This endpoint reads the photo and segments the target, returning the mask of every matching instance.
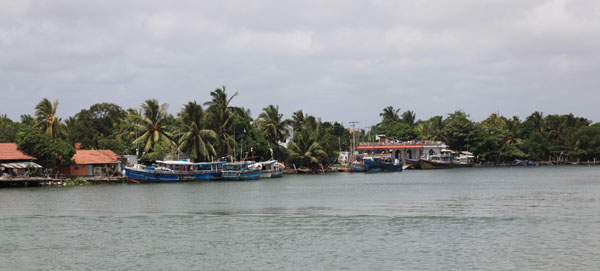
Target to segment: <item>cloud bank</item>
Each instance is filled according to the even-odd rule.
[[[389,105],[417,112],[417,118],[425,119],[462,109],[478,121],[497,111],[506,116],[516,115],[524,117],[536,110],[552,113],[573,113],[599,122],[600,111],[596,109],[600,94],[600,1],[556,0],[356,1],[177,1],[173,3],[162,1],[23,1],[0,1],[0,112],[16,120],[22,114],[32,114],[34,106],[44,97],[60,100],[59,113],[63,119],[97,102],[114,102],[125,108],[138,106],[149,97],[170,104],[170,113],[176,113],[188,100],[207,101],[211,90],[226,84],[228,91],[240,91],[233,104],[251,109],[254,117],[268,104],[277,104],[286,116],[299,109],[327,120],[348,121],[358,120],[363,127],[377,123],[382,109]]]

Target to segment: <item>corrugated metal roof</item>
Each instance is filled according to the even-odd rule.
[[[22,151],[17,149],[17,144],[15,143],[0,143],[0,161],[3,160],[36,160],[36,158],[29,155]]]
[[[0,164],[1,167],[15,169],[20,169],[27,168],[29,165],[34,167],[35,168],[41,168],[43,167],[33,162],[16,162],[14,163],[4,163]]]
[[[80,165],[97,164],[109,164],[118,163],[118,158],[121,157],[110,150],[76,150],[76,154],[72,157],[76,164]]]
[[[357,150],[371,150],[376,149],[374,150],[387,149],[406,149],[423,148],[423,145],[413,144],[409,145],[361,145],[357,147]]]

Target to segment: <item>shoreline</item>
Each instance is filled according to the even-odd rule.
[[[69,178],[31,177],[18,177],[16,178],[0,178],[0,188],[27,187],[56,186],[65,186],[65,181]],[[534,163],[531,165],[500,164],[496,165],[488,165],[484,164],[471,167],[461,167],[461,169],[478,168],[530,168],[554,166],[567,167],[583,167],[600,166],[600,163],[587,162],[583,163],[562,163],[558,164],[544,163]],[[112,184],[129,184],[127,177],[88,177],[80,176],[84,179],[91,185]],[[293,170],[289,170],[284,173],[287,175],[319,175],[337,173],[344,173],[359,174],[365,172],[352,172],[348,170],[335,170],[332,168],[324,168],[324,170],[312,171],[302,171],[296,172]],[[428,170],[426,169],[407,169],[405,170],[413,171]],[[446,168],[450,170],[454,168]]]

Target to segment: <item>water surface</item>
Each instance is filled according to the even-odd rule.
[[[592,270],[600,267],[600,167],[541,167],[537,168],[496,168],[406,171],[400,173],[309,175],[286,175],[283,179],[242,182],[217,182],[135,185],[101,185],[74,187],[52,187],[0,189],[0,270],[89,269],[124,270],[472,270]]]

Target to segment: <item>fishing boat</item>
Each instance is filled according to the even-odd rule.
[[[212,180],[222,178],[222,169],[225,162],[194,163],[187,161],[157,161],[154,165],[148,166],[137,164],[131,167],[125,167],[125,172],[129,182],[134,183],[156,183],[177,182],[207,180]]]
[[[228,180],[254,180],[259,179],[261,175],[262,169],[258,167],[255,162],[251,161],[243,161],[237,162],[227,163],[223,165],[223,169],[222,173],[223,175],[223,179]]]
[[[402,164],[400,159],[394,159],[387,157],[374,157],[376,158],[366,159],[364,161],[367,172],[387,172],[402,171]]]
[[[406,158],[404,159],[405,167],[405,168],[414,169],[419,169],[421,168],[419,164],[419,160],[412,159]]]
[[[455,167],[472,167],[474,163],[474,159],[475,157],[469,152],[462,152],[458,155],[460,156],[455,156],[452,161],[452,166]]]
[[[364,162],[354,162],[350,163],[350,171],[353,172],[364,172],[366,171],[366,167]]]
[[[260,175],[260,178],[278,178],[283,176],[283,172],[285,168],[285,166],[281,163],[280,163],[276,160],[268,160],[270,161],[261,162],[254,164],[257,165],[262,171]]]
[[[452,166],[451,157],[449,156],[432,155],[428,158],[430,159],[423,158],[419,159],[419,164],[422,169],[436,169],[451,168]]]

